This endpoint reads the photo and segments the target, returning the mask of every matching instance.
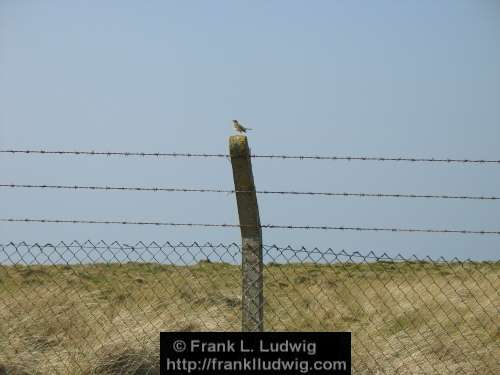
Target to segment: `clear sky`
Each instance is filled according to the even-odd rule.
[[[460,1],[258,1],[56,1],[1,0],[0,5],[0,148],[226,153],[233,117],[255,129],[248,137],[254,153],[397,156],[500,159],[500,2],[492,0]],[[257,189],[310,191],[500,195],[500,165],[441,165],[367,162],[254,160],[254,173]],[[500,202],[404,199],[377,199],[281,196],[259,196],[263,224],[328,225],[500,230]],[[220,223],[237,223],[235,197],[227,194],[41,191],[1,189],[1,217],[108,219]],[[1,183],[58,184],[233,188],[231,168],[227,160],[101,158],[20,156],[0,155]],[[500,236],[264,230],[264,243],[395,254],[409,254],[482,259],[499,259]],[[238,229],[221,229],[1,223],[0,241],[56,242],[60,240],[175,241],[239,242]]]

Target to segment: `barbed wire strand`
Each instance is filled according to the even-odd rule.
[[[365,156],[332,156],[310,155],[296,155],[274,154],[260,154],[255,155],[251,155],[251,158],[281,159],[310,160],[333,160],[356,161],[381,161],[404,162],[426,162],[449,163],[486,164],[500,164],[500,160],[482,159],[466,159],[442,158],[402,157],[387,157]],[[159,152],[128,152],[106,151],[74,151],[60,150],[4,149],[0,153],[7,154],[32,154],[55,155],[69,155],[92,156],[119,156],[130,157],[134,156],[147,157],[188,157],[211,158],[230,158],[230,154],[210,153],[179,153],[173,152],[169,153]]]
[[[120,186],[103,186],[69,185],[26,184],[0,184],[0,188],[54,189],[73,190],[92,190],[115,191],[129,191],[152,192],[188,192],[211,193],[225,193],[229,194],[242,193],[253,193],[253,191],[234,190],[224,189],[198,188],[162,187],[142,187]],[[418,198],[441,199],[483,200],[500,200],[500,197],[492,196],[468,196],[456,195],[410,194],[388,193],[364,193],[342,192],[317,192],[295,191],[282,191],[256,190],[257,194],[294,195],[328,196],[343,197],[367,197],[390,198]]]
[[[197,223],[156,222],[150,221],[105,220],[60,219],[38,219],[26,218],[22,219],[16,218],[0,218],[0,222],[21,223],[42,223],[77,224],[108,224],[131,225],[171,226],[196,227],[210,227],[233,228],[243,228],[241,227],[251,228],[256,227],[251,225],[227,224]],[[500,235],[500,231],[484,230],[464,230],[442,229],[427,229],[405,228],[384,228],[362,227],[336,226],[313,226],[307,225],[303,226],[289,225],[283,225],[265,224],[259,226],[260,228],[271,229],[293,229],[316,230],[331,230],[354,231],[398,232],[421,233],[446,233],[469,234],[479,234],[484,235],[489,234]]]
[[[117,156],[132,157],[136,156],[143,157],[195,157],[204,158],[229,158],[231,155],[216,153],[180,153],[172,152],[168,153],[162,152],[131,152],[109,151],[79,151],[57,150],[25,150],[10,149],[6,150],[0,150],[0,153],[11,154],[32,154],[55,155],[66,155],[89,156]]]

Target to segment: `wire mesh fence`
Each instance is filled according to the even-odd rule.
[[[62,242],[55,245],[12,243],[0,246],[0,373],[17,374],[159,374],[159,331],[240,331],[242,314],[241,249],[237,244],[138,243],[133,245],[118,243]],[[264,246],[264,330],[269,331],[352,331],[353,374],[495,374],[497,367],[499,330],[500,288],[500,261],[481,262],[381,255],[342,251],[270,246]]]

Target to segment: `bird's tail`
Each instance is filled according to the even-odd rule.
[[[251,128],[245,127],[247,128],[244,129],[249,130],[254,130]]]

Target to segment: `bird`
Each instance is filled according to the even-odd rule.
[[[252,130],[251,128],[245,127],[238,122],[237,120],[233,120],[233,126],[236,131],[240,133],[246,133],[247,130]]]

